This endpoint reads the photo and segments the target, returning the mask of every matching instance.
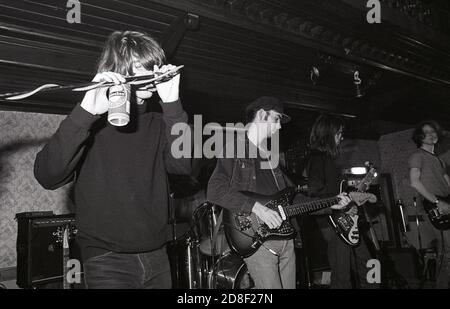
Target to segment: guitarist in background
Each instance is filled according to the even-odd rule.
[[[312,197],[322,197],[340,193],[340,184],[343,176],[335,162],[335,160],[339,153],[339,145],[342,140],[344,124],[340,118],[326,115],[321,115],[316,120],[312,128],[310,136],[310,145],[311,151],[307,165],[308,187],[308,194]],[[353,289],[351,277],[352,259],[357,268],[353,271],[358,274],[359,284],[358,288],[377,288],[377,284],[371,284],[367,283],[366,276],[367,272],[366,263],[371,257],[363,236],[361,239],[361,243],[354,249],[339,238],[338,234],[334,230],[328,220],[328,215],[332,213],[331,208],[314,212],[313,215],[317,215],[317,222],[326,241],[328,246],[327,251],[328,258],[331,269],[331,289]],[[357,207],[353,205],[350,209],[346,210],[348,214],[353,215],[357,214]]]
[[[434,151],[441,134],[440,126],[434,121],[424,121],[417,126],[413,133],[413,140],[419,149],[409,157],[410,179],[411,186],[426,200],[436,205],[440,213],[445,214],[450,214],[450,205],[437,197],[446,197],[450,195],[450,179],[446,172],[445,163],[436,155]],[[442,261],[441,266],[438,265],[437,284],[437,288],[444,289],[449,289],[450,259],[450,230],[443,230],[442,235],[440,230],[434,229],[438,243],[437,248],[439,253],[438,261]]]
[[[246,158],[231,158],[219,159],[209,182],[207,195],[208,200],[233,212],[252,212],[268,226],[272,229],[280,227],[282,220],[277,212],[265,206],[258,201],[244,195],[241,191],[247,191],[267,195],[274,194],[290,185],[290,182],[278,166],[272,165],[268,168],[262,168],[263,163],[269,163],[270,153],[265,146],[267,139],[278,133],[282,123],[289,121],[290,117],[284,114],[282,103],[275,97],[261,97],[248,105],[246,109],[247,131],[245,136],[240,138],[245,139],[246,151]],[[293,239],[287,240],[266,240],[254,254],[244,259],[251,276],[255,283],[255,287],[261,289],[295,289],[296,285],[295,257]],[[258,158],[248,158],[250,147],[258,147]],[[343,208],[349,203],[350,199],[343,196],[339,204],[332,207]]]

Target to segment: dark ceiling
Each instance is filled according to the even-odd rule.
[[[261,95],[274,95],[284,100],[294,121],[289,125],[290,131],[307,130],[319,112],[340,114],[349,119],[349,133],[352,137],[375,139],[382,134],[408,127],[424,118],[438,119],[447,127],[446,123],[450,117],[450,9],[447,1],[412,1],[418,4],[413,10],[402,6],[407,0],[382,0],[382,24],[369,24],[366,19],[366,1],[354,0],[132,0],[115,1],[81,0],[81,24],[69,24],[66,19],[67,9],[65,0],[0,0],[0,93],[32,89],[44,83],[69,84],[89,81],[95,73],[96,63],[106,36],[114,30],[135,30],[146,31],[160,40],[173,64],[184,64],[182,86],[183,104],[190,114],[203,114],[204,121],[226,122],[240,120],[245,103]],[[13,102],[0,99],[1,109],[56,113],[68,113],[81,96],[72,93],[62,92],[36,96],[26,100]],[[361,74],[365,96],[356,99],[353,75],[356,70]],[[311,70],[313,66],[319,66],[320,76],[316,83],[311,82]]]

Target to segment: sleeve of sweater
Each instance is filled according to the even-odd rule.
[[[309,163],[308,176],[308,195],[311,197],[320,197],[326,195],[326,183],[325,162],[323,156],[311,156]],[[320,215],[331,214],[332,212],[331,208],[327,208],[315,212],[310,214],[315,215]]]
[[[190,130],[188,123],[188,118],[186,113],[183,109],[180,101],[179,100],[169,103],[164,103],[160,102],[163,112],[163,119],[165,123],[165,133],[167,142],[165,145],[164,150],[166,169],[169,174],[189,175],[192,169],[190,156],[186,158],[185,157],[177,158],[174,157],[172,151],[172,143],[178,138],[183,138],[183,144],[192,146],[192,134],[186,134],[186,130]],[[172,135],[172,127],[176,131],[185,133],[180,137],[177,135]]]
[[[90,131],[93,124],[101,116],[95,116],[86,111],[78,104],[68,117],[61,122],[60,126],[56,132],[37,155],[34,165],[34,174],[36,179],[44,188],[52,190],[56,189],[73,180],[74,172],[83,154]]]

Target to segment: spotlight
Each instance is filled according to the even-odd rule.
[[[359,71],[355,71],[354,74],[354,78],[353,82],[355,86],[355,96],[358,98],[360,98],[364,96],[365,94],[363,89],[362,88],[362,81],[359,76]]]
[[[352,167],[350,170],[351,174],[356,175],[363,175],[367,173],[367,171],[366,167]]]
[[[329,71],[332,60],[331,56],[322,54],[319,54],[314,64],[311,69],[310,74],[310,79],[315,86],[318,83],[321,78],[322,80],[325,74]]]
[[[361,175],[365,175],[367,172],[368,171],[366,167],[350,167],[352,168],[343,169],[342,172],[343,174],[348,176]]]
[[[365,167],[350,167],[352,168],[343,169],[341,174],[345,175],[346,180],[346,184],[351,187],[357,187],[364,176],[367,172],[367,168]]]
[[[310,73],[310,78],[314,86],[315,85],[316,85],[320,77],[320,70],[318,66],[313,66]]]

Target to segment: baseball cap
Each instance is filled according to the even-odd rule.
[[[284,110],[282,102],[277,98],[275,97],[266,96],[262,96],[247,105],[246,110],[246,114],[248,114],[252,111],[255,112],[259,110],[260,109],[267,111],[273,110],[281,114],[281,123],[286,123],[290,121],[291,117],[284,113]]]

